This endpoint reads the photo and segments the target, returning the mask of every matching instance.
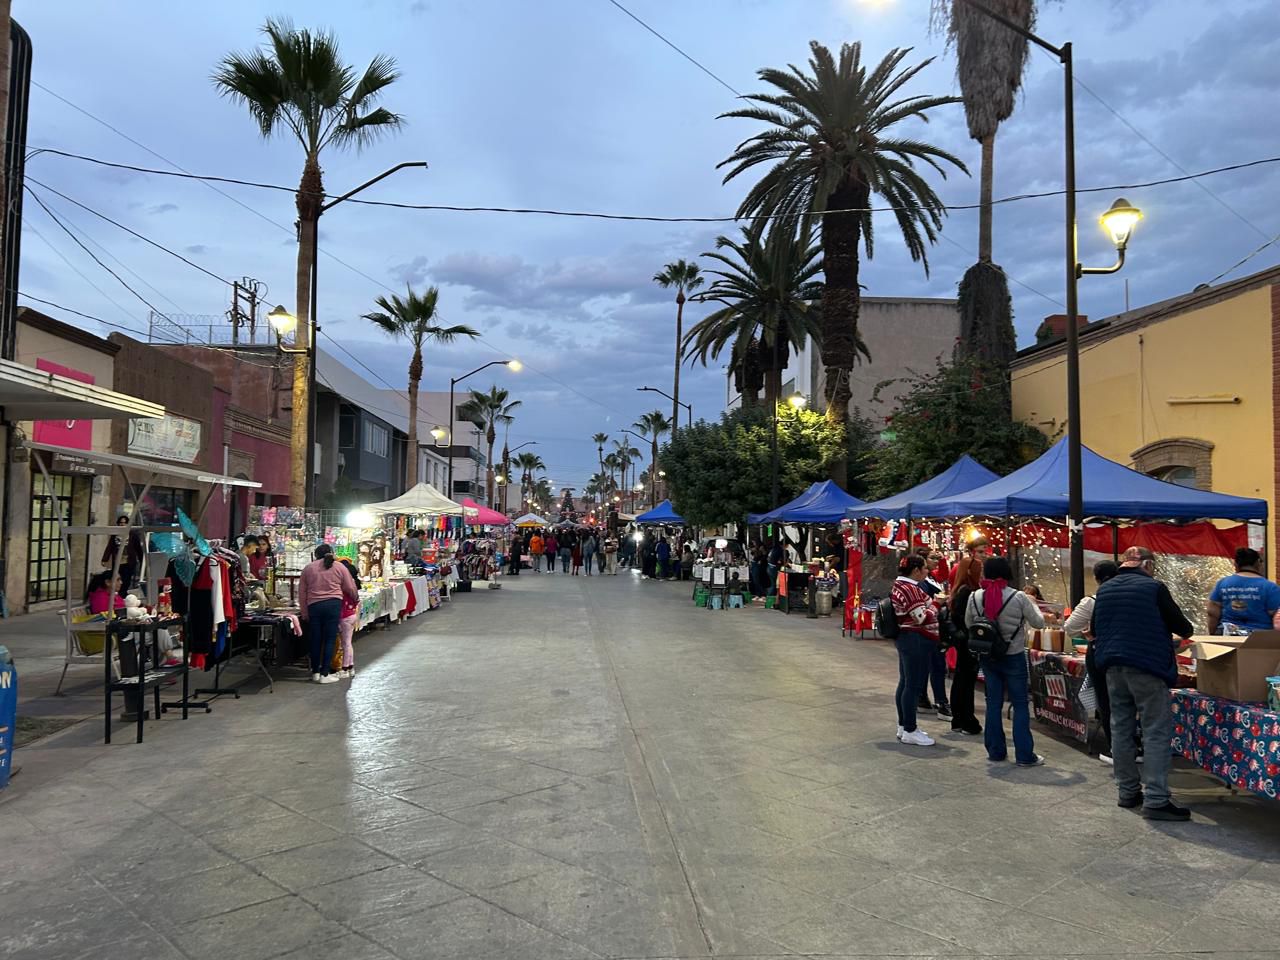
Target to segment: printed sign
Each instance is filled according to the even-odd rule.
[[[93,422],[87,419],[36,420],[33,427],[33,442],[83,450],[91,450]],[[95,383],[94,376],[42,358],[36,358],[36,369],[89,384]]]
[[[1084,662],[1061,655],[1032,650],[1030,654],[1030,682],[1034,712],[1036,718],[1051,724],[1081,742],[1088,742],[1090,716],[1080,704],[1079,696],[1085,677]]]
[[[159,419],[133,419],[129,421],[128,453],[186,463],[194,463],[199,457],[201,441],[201,423],[169,414]]]

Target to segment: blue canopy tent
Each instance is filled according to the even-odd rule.
[[[861,505],[863,501],[848,494],[832,481],[828,480],[815,484],[798,498],[765,515],[768,519],[764,521],[797,524],[836,523],[844,519],[849,508]]]
[[[757,514],[748,514],[747,518],[749,525],[775,523],[780,519],[781,511],[785,508],[792,508],[807,502],[812,498],[822,485],[822,482],[814,482],[808,488],[793,500],[773,510]]]
[[[872,502],[848,508],[845,515],[851,520],[868,519],[895,520],[907,517],[909,505],[917,501],[924,501],[957,495],[997,480],[999,476],[971,458],[966,454],[941,473],[901,493]]]
[[[1268,516],[1267,501],[1198,490],[1158,480],[1103,457],[1082,445],[1082,467],[1084,514],[1088,517],[1161,520],[1222,519],[1265,522]],[[1068,513],[1068,465],[1067,442],[1064,436],[1039,458],[1006,476],[971,490],[907,504],[906,518],[1011,517],[1066,517]]]
[[[684,525],[684,520],[674,510],[669,499],[665,499],[653,509],[639,515],[635,519],[636,524]]]

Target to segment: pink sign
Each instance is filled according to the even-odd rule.
[[[43,443],[81,450],[92,450],[92,421],[87,419],[79,420],[63,420],[41,420],[34,423],[33,438],[36,443]],[[95,382],[94,376],[41,358],[36,359],[36,369],[90,384]]]

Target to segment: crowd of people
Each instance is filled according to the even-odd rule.
[[[639,570],[643,579],[688,579],[694,563],[693,543],[652,530],[635,532],[566,527],[517,532],[510,549],[509,574],[518,574],[525,565],[521,558],[527,558],[528,568],[534,573],[556,574],[558,562],[560,575],[616,576],[619,570]]]
[[[1058,620],[1033,585],[1018,590],[1007,557],[989,555],[989,542],[978,537],[950,572],[927,548],[904,555],[889,597],[896,623],[899,680],[896,692],[897,739],[906,745],[928,747],[936,743],[920,725],[919,714],[932,685],[939,718],[948,719],[957,735],[983,735],[988,760],[997,764],[1009,758],[1003,713],[1006,701],[1011,705],[1013,760],[1018,766],[1033,767],[1046,763],[1036,751],[1031,727],[1027,632]],[[1086,668],[1107,745],[1100,759],[1113,766],[1120,808],[1138,809],[1149,819],[1173,821],[1189,820],[1191,812],[1173,801],[1167,781],[1172,759],[1171,687],[1177,682],[1176,653],[1194,631],[1166,585],[1155,577],[1155,555],[1146,547],[1130,547],[1117,562],[1102,561],[1093,568],[1097,592],[1081,601],[1061,625],[1067,635],[1087,639]],[[1243,547],[1236,555],[1236,573],[1217,583],[1206,610],[1212,633],[1270,629],[1280,616],[1280,587],[1260,575],[1258,552]],[[979,668],[986,686],[985,728],[973,709]],[[955,666],[948,703],[945,690],[945,650],[955,649]]]

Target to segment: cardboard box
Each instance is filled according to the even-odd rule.
[[[1280,630],[1255,631],[1246,637],[1207,636],[1193,637],[1192,651],[1197,661],[1197,689],[1208,695],[1244,702],[1265,702],[1268,694],[1267,677],[1280,673]]]

